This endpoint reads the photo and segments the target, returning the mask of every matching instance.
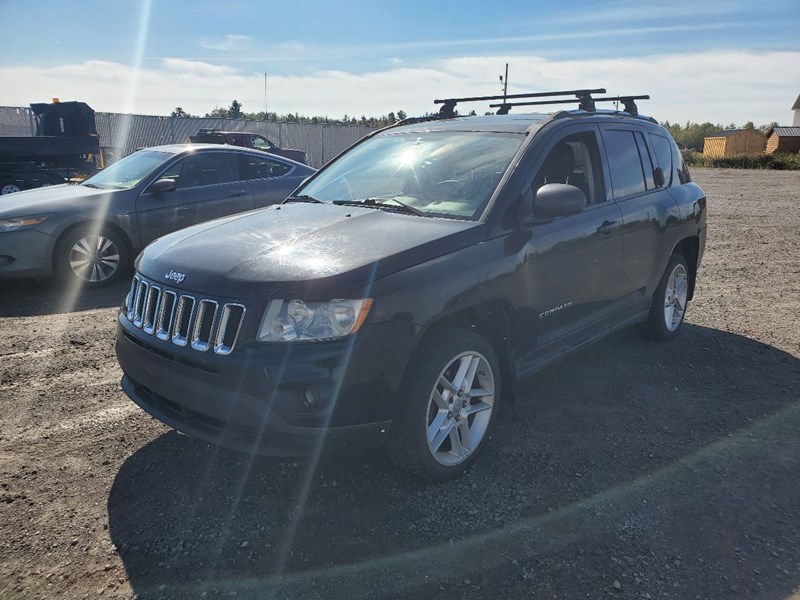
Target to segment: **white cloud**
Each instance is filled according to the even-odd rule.
[[[241,50],[246,46],[250,39],[248,36],[236,34],[229,34],[221,39],[214,39],[204,38],[199,41],[199,45],[204,48],[220,51],[228,51]]]
[[[650,93],[653,100],[640,103],[641,111],[660,120],[730,122],[790,122],[790,107],[800,89],[800,52],[719,51],[612,59],[558,60],[526,55],[472,56],[432,61],[416,66],[393,65],[366,74],[335,70],[299,76],[269,75],[268,104],[271,111],[340,117],[344,114],[376,116],[401,109],[412,115],[435,110],[432,99],[446,96],[495,94],[501,91],[498,79],[506,62],[510,63],[509,93],[585,87],[607,87],[610,93]],[[263,73],[245,73],[228,66],[178,59],[165,59],[157,63],[148,63],[139,73],[134,112],[146,114],[167,114],[177,105],[194,114],[203,114],[218,106],[226,106],[236,97],[249,112],[263,109],[264,101]],[[99,111],[122,111],[128,102],[127,90],[134,73],[130,66],[105,60],[48,67],[0,67],[0,80],[12,84],[0,87],[0,105],[22,105],[54,97],[83,100]],[[489,104],[463,106],[483,112]]]

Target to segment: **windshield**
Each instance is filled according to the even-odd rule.
[[[131,154],[112,164],[83,182],[84,186],[106,189],[129,189],[135,186],[144,178],[174,155],[170,153],[147,150],[142,150]]]
[[[426,214],[476,219],[488,201],[523,140],[523,134],[441,131],[437,132],[384,133],[362,143],[333,163],[301,190],[302,194],[326,202],[363,202],[368,199],[370,206],[385,200],[388,207],[398,205],[390,200],[397,200]]]

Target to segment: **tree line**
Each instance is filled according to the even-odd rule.
[[[187,112],[181,107],[177,107],[171,112],[171,116],[184,118],[197,117],[233,119],[243,119],[255,121],[302,123],[319,124],[354,125],[356,124],[373,127],[386,127],[406,118],[407,114],[402,110],[377,117],[368,117],[364,115],[357,117],[346,114],[339,118],[331,118],[327,116],[308,116],[297,113],[291,113],[279,114],[275,112],[260,111],[256,112],[247,112],[243,110],[243,105],[234,99],[228,108],[216,108],[203,115],[194,115]]]

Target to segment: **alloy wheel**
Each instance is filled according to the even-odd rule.
[[[490,364],[484,356],[476,352],[465,352],[453,358],[441,372],[430,396],[426,422],[428,447],[435,460],[444,466],[455,466],[465,461],[479,445],[488,429],[494,406],[495,379]]]
[[[85,282],[97,283],[107,280],[115,274],[120,265],[120,251],[116,243],[106,236],[100,235],[87,235],[77,240],[70,250],[69,257],[69,264],[74,274]]]
[[[688,292],[688,275],[685,267],[681,264],[677,264],[671,273],[669,277],[665,291],[664,306],[664,312],[665,324],[668,331],[672,332],[676,330],[681,323],[683,319],[686,307]]]

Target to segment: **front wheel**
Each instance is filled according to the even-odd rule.
[[[410,363],[398,398],[404,405],[390,428],[386,444],[387,454],[397,466],[422,477],[437,480],[445,480],[458,476],[474,461],[487,440],[496,414],[500,390],[500,372],[494,351],[484,338],[473,332],[460,329],[445,329],[434,333],[422,346]]]
[[[115,283],[124,273],[129,261],[129,254],[127,246],[121,236],[112,229],[104,228],[94,231],[92,227],[81,227],[66,234],[55,247],[54,265],[57,273],[63,280],[72,283],[78,283],[87,287],[98,287]]]
[[[654,339],[667,340],[675,335],[683,322],[687,308],[690,273],[687,261],[681,254],[672,254],[664,274],[654,294],[646,328],[647,334]]]

